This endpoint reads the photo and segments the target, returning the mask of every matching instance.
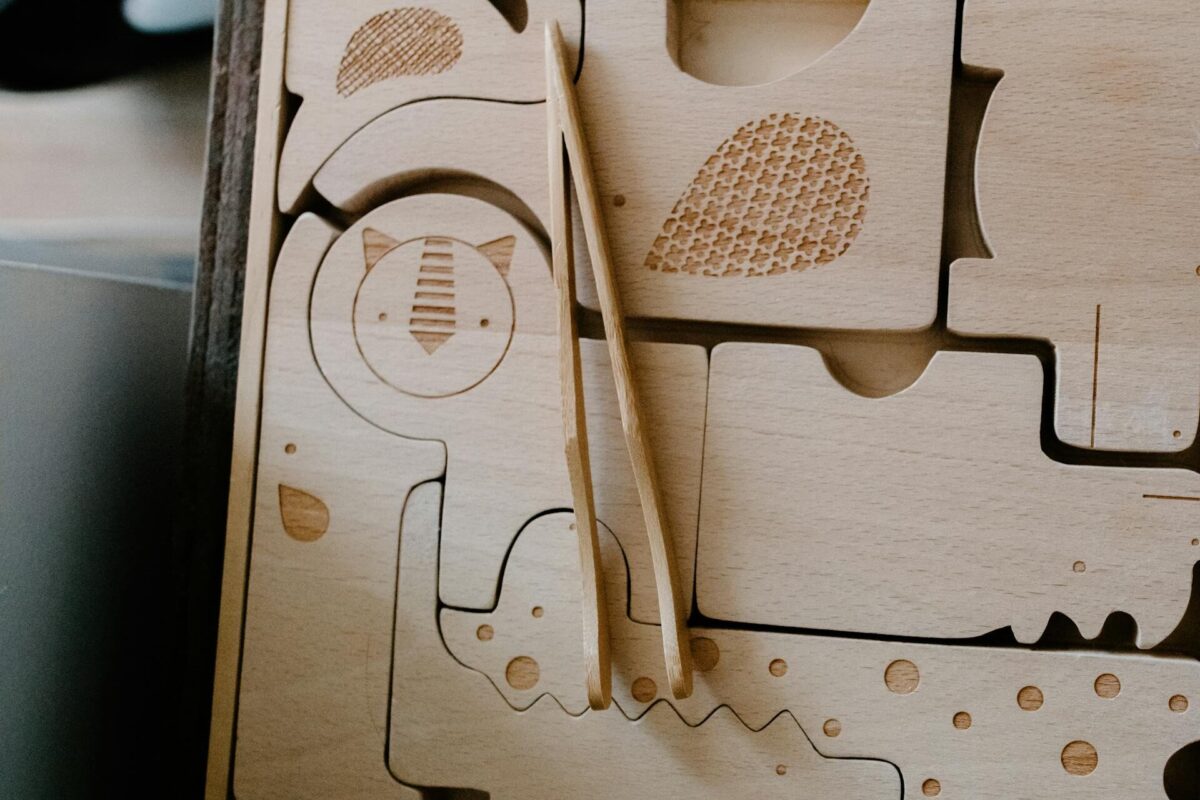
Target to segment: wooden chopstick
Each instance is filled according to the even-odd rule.
[[[604,224],[600,210],[589,153],[582,126],[580,110],[560,28],[554,19],[546,23],[546,62],[554,66],[549,77],[553,91],[547,98],[548,105],[553,103],[566,148],[575,187],[578,192],[584,231],[592,264],[617,392],[622,422],[648,535],[656,587],[667,675],[673,696],[680,699],[690,696],[692,689],[690,645],[667,516],[647,435],[642,423],[640,407],[625,335],[623,316]]]
[[[590,707],[597,710],[607,709],[611,702],[611,663],[608,619],[590,467],[578,332],[575,314],[574,262],[562,133],[557,104],[549,100],[554,79],[554,67],[549,57],[546,63],[548,166],[550,197],[550,229],[553,275],[557,297],[561,394],[566,458],[574,506],[582,583],[582,624],[587,690]]]

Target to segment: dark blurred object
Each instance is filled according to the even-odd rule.
[[[0,87],[19,90],[45,90],[70,88],[115,77],[141,68],[195,55],[206,51],[211,46],[212,32],[203,28],[178,34],[150,35],[132,29],[124,17],[121,0],[12,0],[0,8]]]
[[[176,756],[172,761],[174,799],[199,800],[204,788],[224,550],[244,282],[248,236],[263,13],[262,0],[220,0],[214,43],[212,98],[200,252],[192,314],[192,333],[187,376],[183,456],[173,540],[176,555],[173,581],[178,590],[176,690],[179,698]]]

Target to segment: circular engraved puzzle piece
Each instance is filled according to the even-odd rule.
[[[543,408],[557,397],[557,382],[541,378],[557,374],[557,341],[553,282],[544,252],[517,220],[492,204],[459,195],[430,193],[401,198],[379,205],[339,235],[334,232],[313,279],[307,317],[313,358],[326,383],[350,409],[371,423],[398,435],[443,438],[498,407]]]
[[[355,296],[353,320],[356,343],[365,362],[380,379],[395,389],[419,397],[446,397],[466,391],[484,380],[502,360],[511,341],[515,319],[512,293],[487,248],[511,249],[512,241],[474,245],[452,237],[430,236],[398,242],[371,228],[364,230],[364,250],[369,266]]]

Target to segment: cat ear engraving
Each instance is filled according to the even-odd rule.
[[[516,241],[516,237],[511,235],[479,245],[475,248],[485,255],[492,263],[501,275],[507,277],[510,268]]]
[[[387,235],[373,228],[364,228],[363,233],[363,246],[366,269],[368,272],[386,255],[401,244],[398,241]]]

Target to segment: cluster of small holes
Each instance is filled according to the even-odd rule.
[[[864,159],[848,135],[833,123],[816,117],[802,117],[787,113],[744,125],[710,157],[674,208],[646,258],[644,266],[661,272],[734,277],[784,274],[830,263],[845,254],[859,233],[865,219],[870,188]]]
[[[1064,770],[1072,776],[1088,776],[1098,768],[1099,755],[1093,744],[1082,740],[1076,740],[1067,744],[1060,753],[1060,760]],[[916,665],[904,658],[889,663],[884,674],[885,683],[891,692],[901,695],[914,693],[920,684],[920,674]],[[1112,700],[1121,695],[1122,685],[1118,675],[1103,672],[1094,679],[1093,688],[1098,698]],[[1027,685],[1019,690],[1016,697],[1018,707],[1027,712],[1038,712],[1045,704],[1045,697],[1039,686]],[[953,728],[962,731],[970,730],[974,721],[967,711],[959,711],[952,716]],[[1189,701],[1184,695],[1174,695],[1169,699],[1168,706],[1173,713],[1185,713],[1189,707]],[[922,793],[929,798],[941,794],[941,784],[936,778],[928,778],[922,784]],[[827,719],[822,728],[827,737],[835,737],[841,733],[841,723],[835,719]]]

